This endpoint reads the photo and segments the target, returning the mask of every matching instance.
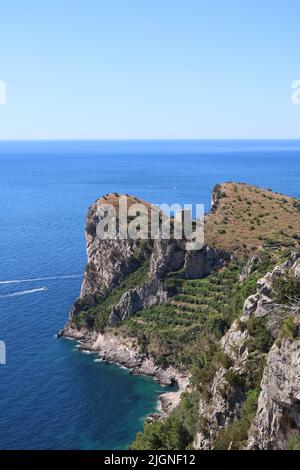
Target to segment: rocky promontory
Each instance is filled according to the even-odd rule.
[[[58,335],[79,341],[79,349],[94,351],[105,361],[127,367],[132,373],[151,376],[164,385],[178,383],[178,389],[160,396],[160,420],[155,416],[145,427],[144,433],[139,435],[131,448],[170,448],[183,449],[188,446],[199,449],[279,449],[294,448],[300,445],[299,405],[300,401],[299,360],[300,236],[300,202],[290,197],[241,183],[228,183],[215,186],[212,199],[212,210],[205,218],[205,244],[197,251],[189,251],[187,240],[171,237],[166,240],[160,235],[155,239],[124,239],[120,234],[114,239],[100,239],[97,235],[97,226],[103,214],[99,210],[103,203],[112,204],[116,210],[118,220],[120,195],[116,193],[107,195],[95,202],[88,211],[86,230],[87,262],[80,295],[72,307],[67,324]],[[127,196],[129,207],[137,202],[151,210],[151,204],[133,196]],[[175,444],[170,444],[168,440],[169,427],[180,430]],[[156,426],[157,444],[151,440],[151,426]],[[166,217],[157,209],[160,218]]]

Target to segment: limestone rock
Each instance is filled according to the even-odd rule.
[[[108,326],[113,326],[137,312],[152,305],[159,304],[167,300],[167,292],[163,290],[157,278],[154,278],[142,286],[131,289],[123,294],[119,302],[114,306],[112,308],[108,323]]]
[[[283,340],[279,348],[275,343],[272,347],[268,355],[267,364],[264,371],[256,416],[249,432],[249,438],[247,449],[284,449],[286,446],[286,441],[289,436],[300,432],[300,346],[297,341]]]
[[[239,277],[239,282],[242,283],[250,276],[255,269],[260,260],[260,257],[256,255],[249,259],[242,271],[242,272]]]

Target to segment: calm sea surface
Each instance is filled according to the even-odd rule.
[[[150,379],[131,376],[126,370],[95,361],[96,356],[79,353],[74,342],[56,339],[55,334],[66,322],[68,310],[79,293],[82,274],[86,260],[84,235],[85,217],[88,207],[101,195],[114,191],[136,195],[154,203],[203,203],[209,211],[212,188],[216,183],[227,181],[246,182],[268,188],[300,198],[300,142],[203,142],[147,141],[141,142],[40,142],[0,143],[0,339],[5,341],[7,350],[7,365],[0,365],[0,448],[18,449],[119,449],[127,446],[142,427],[143,417],[155,409],[157,396],[162,389]]]

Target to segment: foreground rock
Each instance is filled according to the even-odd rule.
[[[266,366],[261,384],[261,391],[258,402],[257,412],[249,433],[249,441],[247,449],[257,449],[264,450],[285,449],[288,438],[294,435],[298,435],[300,427],[300,340],[295,341],[283,340],[279,348],[275,343],[269,352]]]
[[[239,322],[235,322],[221,340],[221,349],[233,360],[230,370],[243,377],[247,372],[247,362],[249,357],[248,344],[249,335],[246,324],[249,318],[265,317],[267,326],[275,341],[268,354],[260,386],[261,390],[259,395],[256,414],[249,429],[247,442],[244,448],[250,450],[267,450],[286,449],[288,441],[293,436],[300,437],[300,339],[294,339],[292,333],[290,338],[276,339],[283,321],[288,318],[294,320],[294,335],[299,337],[300,329],[300,305],[281,305],[277,303],[276,298],[277,293],[275,287],[277,279],[298,279],[300,253],[293,253],[283,265],[276,267],[257,282],[257,292],[245,300],[243,314]],[[200,397],[199,410],[200,416],[205,419],[205,428],[197,434],[195,441],[195,448],[202,450],[213,449],[215,440],[219,432],[224,429],[238,418],[240,409],[245,399],[242,387],[229,385],[226,379],[226,369],[222,366],[216,372],[211,385],[211,397],[208,401],[205,397]]]

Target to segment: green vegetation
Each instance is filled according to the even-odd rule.
[[[128,275],[119,285],[106,295],[100,296],[96,305],[84,308],[73,320],[78,328],[84,328],[93,329],[97,331],[103,331],[107,323],[110,312],[113,306],[118,303],[122,295],[127,291],[146,282],[148,278],[149,263],[148,261],[143,263],[140,267]]]
[[[231,325],[232,321],[241,316],[244,299],[256,291],[256,281],[273,266],[272,256],[266,252],[257,264],[254,271],[242,284],[238,284],[238,278],[244,264],[231,262],[228,267],[203,279],[185,280],[173,273],[169,278],[177,288],[177,294],[166,304],[145,310],[121,324],[118,328],[127,335],[131,335],[138,338],[140,346],[144,352],[150,352],[163,367],[173,363],[179,368],[183,366],[189,369],[195,393],[208,400],[211,398],[211,383],[217,369],[223,367],[228,370],[225,375],[227,386],[219,392],[227,396],[231,389],[239,388],[246,398],[236,421],[222,431],[216,442],[217,448],[227,448],[232,440],[233,449],[240,447],[247,436],[247,432],[256,409],[256,403],[266,355],[273,341],[266,327],[265,318],[251,318],[246,324],[241,322],[241,329],[248,329],[250,335],[247,345],[250,353],[247,362],[246,373],[242,376],[230,368],[233,364],[231,358],[221,350],[219,340]],[[170,431],[177,443],[180,442],[178,449],[183,449],[193,441],[187,438],[187,427],[183,419],[184,414],[179,412],[181,404],[166,420],[151,424],[147,422],[143,433],[139,434],[133,448],[146,449],[171,449],[170,443],[164,435]],[[205,418],[197,417],[197,429],[205,428]],[[189,427],[188,434],[192,432]],[[155,441],[157,447],[153,447]]]
[[[290,450],[300,450],[300,435],[296,435],[298,436],[292,436],[288,438],[287,445],[287,449]]]
[[[256,352],[267,353],[269,350],[273,342],[273,338],[268,331],[266,325],[266,317],[251,317],[247,323],[247,327],[250,337],[247,343],[249,353]]]
[[[214,376],[217,369],[221,367],[228,369],[232,366],[232,361],[230,357],[222,351],[221,351],[219,343],[210,342],[207,346],[207,350],[202,353],[199,357],[195,358],[193,363],[190,369],[191,377],[191,381],[195,388],[201,392],[208,397],[210,396],[210,384]]]
[[[236,450],[241,449],[246,442],[247,441],[248,431],[256,412],[258,396],[259,396],[259,392],[256,388],[255,390],[248,391],[246,399],[241,408],[238,414],[238,418],[226,427],[219,432],[217,437],[214,442],[214,449],[219,450]]]
[[[182,396],[180,404],[170,415],[168,418],[151,423],[145,423],[143,432],[137,434],[136,440],[131,444],[130,449],[135,450],[183,450],[191,446],[195,434],[197,430],[198,422],[198,411],[199,395],[195,392],[190,393],[184,392]]]
[[[266,356],[270,349],[274,340],[267,328],[267,321],[266,317],[251,317],[245,326],[247,328],[249,335],[247,342],[247,346],[249,354],[246,365],[246,373],[244,378],[237,374],[231,369],[227,371],[225,377],[230,386],[242,388],[246,391],[246,398],[235,420],[230,424],[219,432],[214,442],[214,449],[240,449],[244,446],[247,439],[248,430],[255,415],[260,388],[260,384],[264,369]],[[297,335],[297,327],[293,317],[287,317],[282,323],[278,338],[295,338]],[[282,300],[286,296],[294,295],[295,289],[295,283],[290,279],[285,279],[280,283],[281,289],[280,291]],[[294,437],[289,439],[288,446],[289,449],[300,449],[300,441],[299,437]]]
[[[297,336],[298,329],[293,317],[290,316],[283,321],[281,327],[279,334],[279,339],[284,339],[282,338],[291,339],[295,339]]]
[[[117,329],[126,335],[136,337],[143,351],[150,353],[156,360],[158,364],[165,366],[172,364],[179,368],[195,368],[195,362],[202,359],[204,352],[208,357],[206,362],[210,362],[213,347],[228,329],[233,321],[241,312],[243,299],[239,292],[240,288],[237,284],[237,278],[242,268],[241,264],[232,262],[228,267],[203,279],[188,280],[171,276],[169,281],[177,286],[177,294],[171,298],[168,303],[146,309],[118,325]]]
[[[246,386],[247,390],[259,389],[264,368],[266,356],[272,345],[274,340],[268,330],[266,324],[266,317],[251,317],[247,323],[247,328],[250,336],[247,341],[247,345],[249,354],[246,365]]]
[[[234,388],[243,388],[245,384],[245,380],[242,376],[232,369],[230,369],[226,372],[225,377],[225,378],[229,385]]]
[[[158,363],[164,366],[174,364],[179,368],[183,366],[189,369],[196,398],[200,392],[203,398],[209,400],[211,396],[211,382],[217,369],[221,366],[228,370],[225,375],[229,389],[220,390],[221,394],[227,395],[230,389],[240,388],[246,398],[236,422],[222,431],[216,442],[217,448],[227,448],[232,440],[234,449],[240,447],[247,436],[247,432],[256,409],[256,403],[266,355],[273,341],[266,327],[265,318],[251,318],[248,322],[241,325],[243,329],[248,328],[250,336],[248,343],[250,353],[245,374],[241,376],[231,369],[233,363],[230,357],[221,350],[219,340],[234,320],[241,315],[244,298],[255,292],[257,279],[272,267],[272,257],[266,253],[258,263],[253,273],[240,285],[237,281],[243,265],[232,261],[228,267],[203,279],[191,280],[176,278],[176,272],[169,277],[177,287],[177,293],[167,304],[147,309],[121,324],[118,328],[126,334],[137,337],[144,352],[150,352],[156,359]],[[146,423],[144,432],[139,434],[134,444],[135,449],[172,449],[175,441],[179,450],[191,445],[196,429],[206,428],[205,418],[199,417],[197,409],[193,421],[193,426],[188,427],[184,418],[193,417],[187,413],[187,405],[181,401],[179,407],[165,420],[154,423]],[[164,436],[172,432],[172,443]]]
[[[300,296],[300,280],[293,276],[285,275],[287,276],[275,278],[273,282],[273,287],[276,292],[276,299],[278,303],[285,304],[291,302]]]

